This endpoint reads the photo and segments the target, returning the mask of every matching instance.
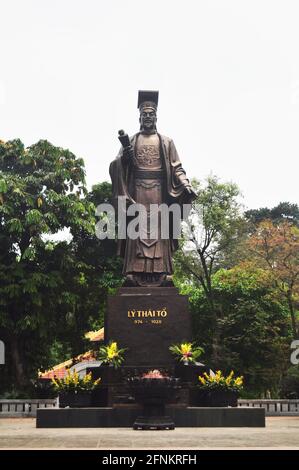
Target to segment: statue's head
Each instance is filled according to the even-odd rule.
[[[156,129],[157,115],[156,111],[153,107],[147,106],[143,106],[145,107],[140,108],[140,116],[139,120],[140,124],[140,129],[146,131],[151,131]]]
[[[140,112],[140,116],[139,120],[140,124],[140,129],[148,132],[152,131],[156,129],[157,115],[158,95],[158,91],[139,91],[138,98],[138,107]]]

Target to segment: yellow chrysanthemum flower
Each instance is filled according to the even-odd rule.
[[[118,354],[117,352],[112,350],[108,350],[108,351],[107,355],[109,359],[111,359],[115,358]]]
[[[192,344],[190,343],[182,343],[181,346],[181,350],[182,354],[187,354],[191,352],[192,348]]]
[[[56,378],[52,378],[52,382],[55,387],[58,388],[59,387],[59,383],[54,379]]]
[[[235,385],[240,386],[244,385],[243,384],[243,377],[241,376],[242,377],[237,377],[235,380]]]

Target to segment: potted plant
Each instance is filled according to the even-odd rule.
[[[204,351],[203,347],[196,346],[195,343],[189,342],[184,342],[179,344],[174,344],[169,347],[169,349],[174,356],[176,360],[175,371],[175,376],[180,378],[182,382],[192,383],[196,383],[198,376],[209,369],[203,364],[196,361],[201,356]]]
[[[82,378],[78,376],[80,375],[75,370],[72,372],[68,369],[67,374],[64,378],[60,379],[55,377],[52,380],[53,385],[59,396],[59,405],[61,408],[68,407],[87,407],[91,406],[92,396],[92,392],[99,386],[101,379],[93,380],[91,372],[87,374]]]
[[[243,377],[234,377],[234,371],[231,371],[229,375],[225,376],[219,369],[216,374],[212,373],[208,374],[206,372],[201,376],[198,377],[199,381],[199,386],[198,386],[201,399],[204,395],[205,406],[218,407],[227,407],[229,406],[236,407],[239,393],[243,387]]]
[[[102,379],[102,383],[107,385],[108,384],[119,382],[121,381],[121,376],[120,367],[124,361],[124,354],[127,349],[125,348],[119,348],[117,342],[111,340],[108,345],[101,346],[98,353],[98,358],[102,363],[98,370],[99,374]]]
[[[129,385],[137,403],[141,404],[143,408],[142,416],[137,417],[133,425],[133,429],[174,429],[174,423],[171,417],[165,415],[165,405],[173,399],[174,399],[176,391],[178,387],[178,378],[170,377],[158,370],[152,370],[137,377],[128,378]]]

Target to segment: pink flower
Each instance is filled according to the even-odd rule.
[[[143,377],[141,378],[150,379],[162,379],[166,377],[166,375],[164,375],[158,370],[151,370],[141,376]]]

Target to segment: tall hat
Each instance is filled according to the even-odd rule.
[[[144,107],[151,107],[155,109],[156,110],[158,105],[159,91],[143,90],[139,90],[138,95],[138,103],[137,107],[140,109]]]

